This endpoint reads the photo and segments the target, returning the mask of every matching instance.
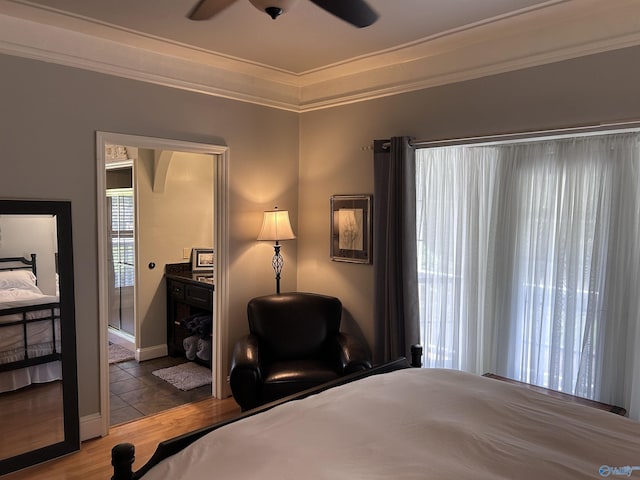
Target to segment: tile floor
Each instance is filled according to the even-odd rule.
[[[120,424],[184,404],[194,402],[211,396],[211,384],[184,392],[150,373],[158,369],[172,366],[188,361],[184,358],[172,357],[163,357],[138,363],[134,360],[111,364],[109,373],[110,387],[110,422],[111,426]]]

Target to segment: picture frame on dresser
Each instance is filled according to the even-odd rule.
[[[192,248],[192,272],[213,272],[214,266],[214,250],[210,248]]]
[[[360,195],[332,195],[330,202],[331,207],[330,242],[330,256],[333,261],[368,264],[372,263],[372,229],[371,216],[372,194],[362,194]]]

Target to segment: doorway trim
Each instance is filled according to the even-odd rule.
[[[108,270],[106,232],[107,211],[106,192],[106,167],[105,148],[106,144],[125,145],[142,148],[212,155],[214,163],[214,221],[213,244],[216,254],[214,309],[214,328],[215,342],[212,353],[215,359],[215,366],[212,372],[214,383],[213,393],[216,398],[223,398],[227,374],[222,372],[223,360],[227,355],[228,325],[222,319],[228,318],[228,277],[229,253],[228,184],[228,159],[229,155],[228,146],[97,131],[96,136],[97,182],[98,277],[99,337],[101,436],[107,435],[109,430],[109,400],[108,327]]]

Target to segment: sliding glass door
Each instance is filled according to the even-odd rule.
[[[133,336],[135,335],[134,316],[135,253],[134,216],[134,197],[132,188],[107,189],[107,201],[109,217],[109,230],[108,240],[110,244],[109,253],[109,326]]]

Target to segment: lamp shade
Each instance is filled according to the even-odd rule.
[[[290,223],[288,211],[284,210],[278,210],[277,208],[274,210],[264,212],[262,227],[258,236],[257,240],[273,240],[277,241],[282,240],[287,240],[296,238]]]

